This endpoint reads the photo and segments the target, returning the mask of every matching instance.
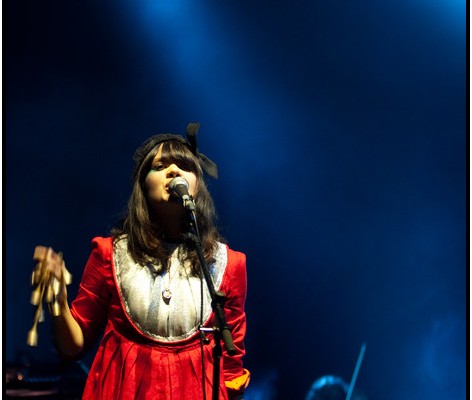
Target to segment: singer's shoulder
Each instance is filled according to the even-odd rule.
[[[113,251],[113,238],[111,237],[106,237],[96,236],[98,237],[94,237],[91,241],[92,249],[93,252],[101,253],[100,254],[108,256],[106,259],[110,257]]]
[[[233,262],[237,264],[246,264],[246,254],[240,251],[231,249],[227,244],[225,244],[227,251],[228,258],[228,262]]]
[[[231,284],[233,289],[238,281],[242,285],[245,281],[247,272],[246,257],[245,253],[239,251],[233,250],[226,245],[227,251],[227,256],[226,275],[233,283]]]
[[[113,239],[111,236],[105,237],[99,236],[95,236],[97,237],[92,238],[91,243],[92,243],[92,247],[101,247],[103,248],[108,247],[112,247],[113,245]]]

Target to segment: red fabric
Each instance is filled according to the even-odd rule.
[[[86,265],[76,298],[71,305],[72,314],[82,328],[87,349],[91,346],[105,328],[104,334],[90,371],[82,399],[101,400],[126,400],[131,399],[176,400],[203,399],[202,386],[202,352],[198,333],[186,340],[173,343],[162,343],[142,334],[129,321],[124,311],[118,293],[114,275],[112,238],[94,238],[92,242],[92,252]],[[226,319],[232,330],[232,337],[238,354],[229,357],[224,350],[221,365],[220,390],[220,399],[227,399],[228,395],[224,383],[243,374],[242,359],[245,353],[244,340],[246,329],[246,319],[244,308],[246,293],[246,259],[243,253],[236,252],[228,248],[228,262],[219,291],[226,293],[225,313]],[[207,336],[212,340],[204,348],[205,387],[207,398],[211,399],[213,375],[212,350],[214,343],[211,335]],[[213,326],[213,312],[205,326]]]

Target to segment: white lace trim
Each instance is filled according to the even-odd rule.
[[[113,254],[114,271],[122,304],[130,320],[141,333],[153,339],[166,342],[173,342],[186,339],[196,333],[200,322],[201,300],[201,278],[189,275],[190,269],[188,265],[184,268],[179,259],[179,254],[183,251],[182,246],[176,247],[171,256],[169,271],[157,273],[154,266],[150,265],[144,266],[134,262],[127,249],[127,239],[121,239],[115,243]],[[215,290],[219,290],[227,263],[227,247],[223,244],[218,242],[218,247],[214,256],[215,262],[208,266]],[[206,282],[203,278],[203,323],[205,324],[209,318],[212,311],[211,306],[211,299]],[[169,302],[165,302],[161,292],[166,288],[170,289],[172,296]]]

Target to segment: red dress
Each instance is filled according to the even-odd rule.
[[[85,349],[90,348],[104,329],[103,336],[89,373],[82,399],[99,400],[117,399],[170,400],[194,400],[203,399],[202,380],[204,375],[206,398],[211,399],[213,376],[213,335],[207,335],[211,342],[201,347],[199,332],[195,328],[179,336],[168,338],[148,331],[142,320],[133,318],[126,297],[126,289],[113,244],[112,238],[97,237],[92,240],[92,251],[85,268],[76,299],[72,303],[70,310],[82,329],[85,341]],[[221,270],[221,276],[215,289],[226,294],[225,314],[237,352],[236,356],[229,356],[223,347],[223,356],[221,360],[220,399],[227,399],[243,391],[249,382],[249,372],[243,368],[242,359],[245,353],[244,340],[246,329],[246,319],[244,308],[246,293],[246,259],[244,254],[230,249],[223,244],[226,259]],[[203,326],[214,327],[214,315],[210,308]],[[202,352],[204,372],[202,376]],[[129,289],[133,290],[133,282]]]

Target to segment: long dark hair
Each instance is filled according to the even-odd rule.
[[[143,151],[137,161],[134,173],[132,190],[128,203],[127,211],[122,221],[112,231],[112,235],[115,241],[121,239],[125,234],[128,240],[128,250],[135,261],[141,264],[145,264],[150,262],[160,265],[161,269],[165,267],[165,261],[168,257],[167,247],[158,223],[152,219],[152,214],[146,196],[144,182],[152,166],[152,162],[161,146],[162,148],[161,160],[174,162],[181,168],[195,173],[197,180],[197,190],[194,197],[196,217],[204,256],[207,262],[211,262],[218,241],[224,242],[216,226],[216,213],[213,200],[205,182],[203,173],[197,158],[183,140],[171,138],[160,142],[158,137],[153,146],[146,145],[152,149]],[[196,252],[188,241],[184,241],[186,253],[186,259],[190,260],[195,275],[199,275],[200,268]]]

